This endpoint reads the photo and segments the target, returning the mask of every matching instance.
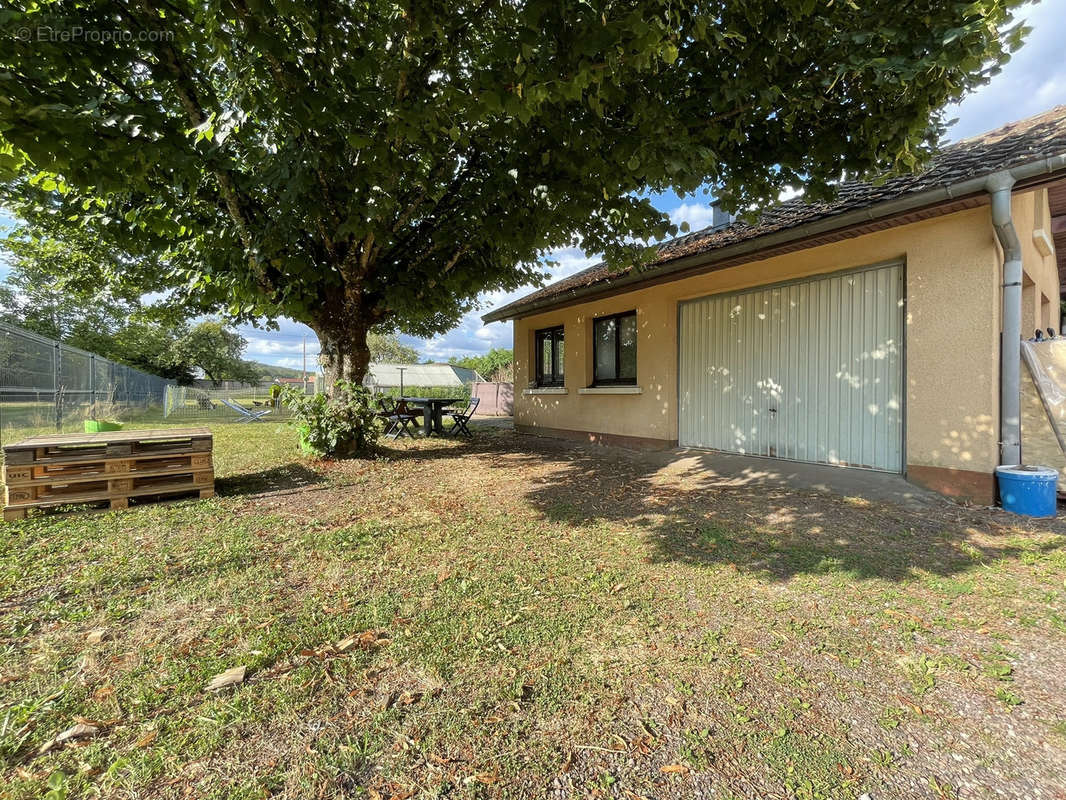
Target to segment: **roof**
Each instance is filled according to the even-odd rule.
[[[796,239],[818,223],[839,219],[842,227],[851,223],[851,213],[875,209],[909,197],[917,200],[937,189],[943,201],[953,198],[951,188],[980,177],[1066,153],[1066,104],[946,147],[933,157],[923,171],[872,182],[853,181],[842,184],[832,202],[810,203],[799,197],[766,209],[754,224],[739,220],[719,229],[710,227],[663,243],[650,263],[640,268],[611,269],[603,262],[536,291],[483,316],[486,322],[515,318],[542,308],[564,305],[592,293],[609,290],[612,284],[635,285],[649,272],[659,276],[670,273],[675,262],[678,270],[690,266],[689,256],[711,256],[704,261],[713,262],[720,253],[723,257],[743,244],[749,253],[758,251],[759,240],[794,230]]]
[[[364,383],[369,386],[384,387],[400,387],[402,370],[402,381],[405,386],[445,387],[450,386],[459,387],[481,379],[477,372],[471,369],[445,364],[379,364],[371,363]]]

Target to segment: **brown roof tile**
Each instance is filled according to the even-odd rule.
[[[737,221],[725,228],[708,228],[664,242],[649,266],[659,266],[684,257],[702,254],[775,233],[937,188],[945,187],[1032,161],[1036,158],[1066,153],[1066,104],[1034,116],[950,145],[933,157],[923,172],[890,178],[881,183],[851,182],[840,185],[836,200],[826,203],[809,203],[800,198],[785,201],[764,211],[756,223]],[[486,319],[505,319],[520,316],[525,309],[556,300],[563,303],[572,295],[575,300],[590,289],[627,275],[633,268],[612,271],[601,263],[533,292],[486,315]]]

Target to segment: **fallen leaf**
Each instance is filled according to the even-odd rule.
[[[352,649],[357,643],[356,637],[348,637],[338,642],[334,647],[338,653],[345,653]]]
[[[209,691],[217,691],[227,687],[241,683],[246,679],[247,667],[243,665],[227,670],[215,676],[205,688]]]
[[[135,747],[140,748],[148,747],[158,737],[158,730],[150,730],[140,737],[135,744]]]
[[[38,750],[38,754],[42,755],[52,751],[66,742],[84,738],[88,738],[95,735],[99,732],[99,728],[95,726],[80,722],[65,730],[43,744]]]
[[[95,735],[99,732],[99,728],[93,725],[80,722],[62,732],[56,738],[56,742],[61,743],[71,740],[90,737]]]
[[[88,634],[85,641],[89,644],[99,644],[111,637],[106,629],[95,629]]]
[[[669,764],[660,768],[660,772],[669,774],[672,773],[681,773],[681,774],[689,772],[689,768],[684,765],[680,764]]]

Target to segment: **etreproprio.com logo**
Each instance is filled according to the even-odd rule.
[[[146,30],[134,31],[123,29],[90,28],[82,26],[59,27],[45,26],[21,26],[14,31],[14,39],[23,42],[79,43],[149,42],[174,41],[174,32],[170,30]]]

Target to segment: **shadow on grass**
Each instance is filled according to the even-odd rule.
[[[230,496],[309,487],[325,482],[326,476],[298,462],[293,462],[255,472],[242,473],[217,479],[215,487],[218,494],[222,496]]]
[[[919,572],[942,576],[964,573],[979,564],[1043,555],[1066,547],[1066,523],[1046,520],[1030,521],[995,510],[972,508],[945,502],[923,509],[785,486],[775,464],[721,476],[709,472],[668,470],[661,461],[617,448],[588,446],[528,436],[496,435],[462,448],[409,450],[400,457],[415,459],[448,459],[479,452],[492,460],[483,469],[497,465],[523,473],[524,497],[550,521],[576,525],[605,522],[644,529],[650,549],[651,562],[728,565],[770,581],[786,581],[797,575],[842,575],[850,579],[909,580]],[[1058,537],[1033,536],[1043,532],[1059,533]]]

